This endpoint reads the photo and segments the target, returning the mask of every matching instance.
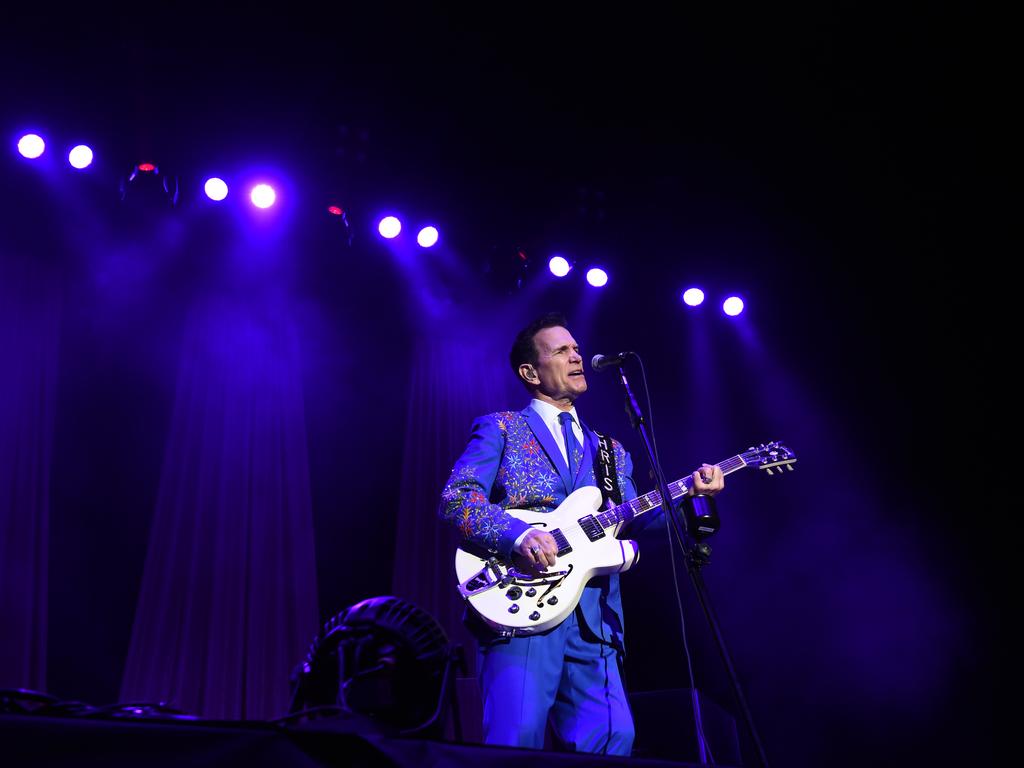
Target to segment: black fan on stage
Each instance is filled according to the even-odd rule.
[[[443,733],[446,711],[450,704],[454,709],[454,672],[461,655],[460,648],[450,646],[443,630],[433,617],[409,602],[396,597],[386,596],[367,599],[341,611],[327,622],[293,679],[293,697],[287,720],[294,721],[305,715],[361,715],[384,727],[403,735],[438,737]]]

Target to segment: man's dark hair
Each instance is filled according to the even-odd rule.
[[[543,329],[554,327],[567,327],[566,319],[561,313],[550,312],[530,322],[518,333],[512,346],[510,354],[510,364],[518,379],[519,368],[524,362],[536,366],[539,362],[539,352],[534,341],[534,336]]]

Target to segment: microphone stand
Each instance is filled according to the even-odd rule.
[[[626,397],[626,410],[632,426],[640,433],[651,466],[654,472],[662,502],[661,506],[683,549],[687,570],[697,596],[715,640],[741,712],[743,722],[748,735],[756,747],[757,757],[762,768],[768,768],[767,758],[737,676],[700,570],[705,565],[710,562],[711,547],[704,542],[697,542],[690,534],[685,516],[680,515],[678,507],[673,501],[666,478],[656,457],[653,445],[644,416],[633,394],[621,362],[617,367]],[[692,691],[694,717],[701,764],[707,764],[707,749],[696,691]]]

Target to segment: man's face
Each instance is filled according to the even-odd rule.
[[[587,384],[583,371],[583,360],[579,352],[579,346],[568,330],[560,326],[542,329],[534,337],[534,343],[538,351],[538,363],[533,370],[539,381],[539,392],[555,401],[568,400],[572,402],[587,389]]]

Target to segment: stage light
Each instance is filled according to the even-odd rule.
[[[698,288],[690,288],[682,293],[682,299],[684,303],[692,307],[696,307],[703,303],[705,296],[704,292]]]
[[[733,296],[726,299],[723,303],[722,308],[726,315],[733,316],[738,316],[744,309],[744,304],[741,298]]]
[[[35,159],[41,156],[45,150],[45,142],[41,137],[35,134],[27,134],[20,138],[17,145],[19,153],[24,157],[28,159]]]
[[[127,176],[122,178],[120,184],[121,201],[125,202],[130,198],[136,199],[131,205],[139,204],[146,206],[156,203],[161,197],[173,207],[177,204],[179,193],[177,177],[162,174],[160,170],[154,163],[144,162],[135,165]]]
[[[381,219],[378,226],[378,230],[381,236],[387,239],[392,239],[398,236],[401,231],[401,223],[398,218],[392,216],[388,216]]]
[[[417,236],[417,243],[424,248],[429,248],[433,246],[438,242],[439,236],[438,230],[432,226],[426,226],[420,230]]]
[[[344,216],[344,211],[338,206],[332,205],[327,208],[329,213],[335,216]]]
[[[210,177],[204,184],[204,191],[208,198],[214,201],[221,201],[227,198],[228,192],[228,186],[225,181],[217,177]]]
[[[568,260],[561,256],[552,256],[548,264],[550,272],[557,277],[563,277],[567,275],[572,268]]]
[[[68,156],[68,160],[72,167],[80,170],[88,167],[92,163],[94,156],[93,152],[90,147],[83,145],[78,145],[71,149]]]
[[[587,282],[594,287],[602,287],[606,285],[609,279],[607,273],[602,268],[591,268],[586,275]]]
[[[270,185],[261,183],[256,185],[251,191],[250,196],[251,202],[257,207],[263,209],[267,209],[274,205],[276,201],[276,194],[274,190]]]

